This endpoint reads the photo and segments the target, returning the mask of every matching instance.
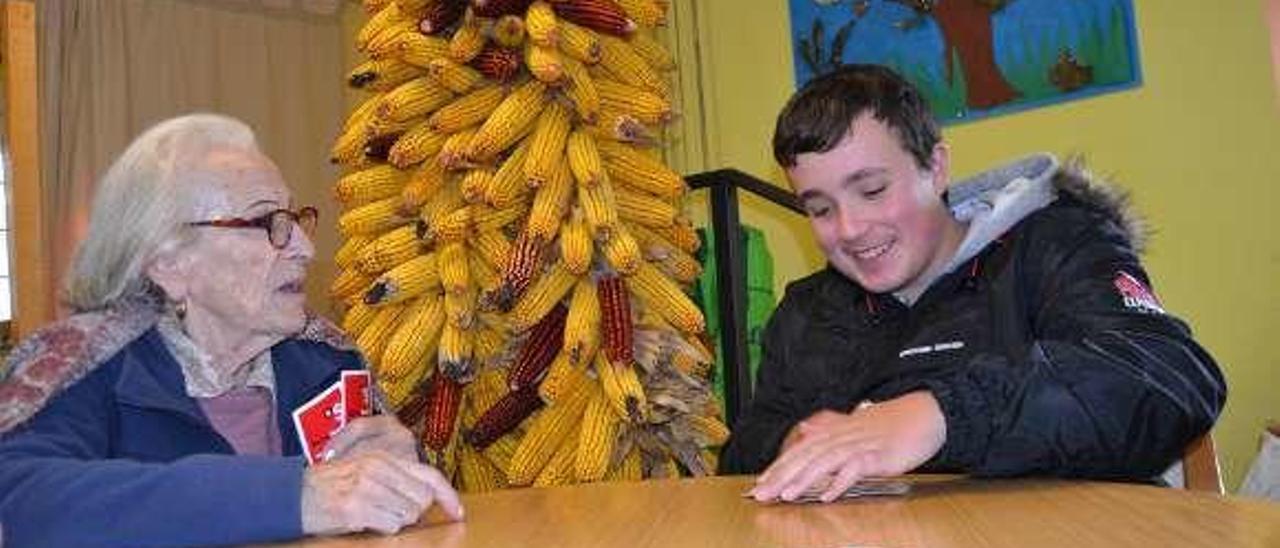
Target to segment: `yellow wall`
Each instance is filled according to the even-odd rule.
[[[1145,260],[1166,307],[1187,320],[1227,373],[1231,393],[1227,411],[1215,431],[1230,489],[1237,485],[1251,460],[1264,420],[1280,418],[1280,347],[1266,341],[1280,325],[1280,222],[1275,211],[1280,183],[1280,120],[1273,83],[1262,0],[1218,4],[1192,0],[1135,0],[1144,84],[1135,90],[949,128],[945,132],[953,147],[954,174],[963,176],[1034,149],[1085,156],[1093,170],[1110,175],[1128,189],[1157,232]],[[735,167],[782,184],[783,179],[771,159],[769,143],[774,116],[794,88],[786,3],[776,0],[697,2],[705,111],[707,168]],[[743,206],[745,221],[766,229],[776,262],[779,296],[782,284],[821,266],[821,256],[810,243],[807,226],[752,200]]]

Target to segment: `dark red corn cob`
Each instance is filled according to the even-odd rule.
[[[537,383],[544,377],[550,365],[563,345],[563,336],[567,310],[562,304],[558,304],[531,329],[528,337],[521,348],[517,358],[508,371],[507,379],[508,385],[513,391],[528,387],[536,387]]]
[[[636,24],[628,18],[623,10],[616,4],[610,0],[565,0],[551,4],[556,16],[597,31],[622,37],[628,35],[636,29]]]
[[[630,363],[633,359],[633,330],[630,303],[624,280],[618,276],[606,276],[597,281],[597,288],[601,310],[601,322],[604,339],[604,352],[611,363]]]
[[[478,449],[483,449],[508,432],[535,411],[543,406],[542,400],[538,397],[537,390],[532,387],[510,392],[497,401],[492,407],[484,412],[469,431],[464,434],[464,439],[470,444]]]
[[[508,81],[515,77],[519,72],[522,62],[520,53],[513,49],[488,44],[471,62],[470,65],[489,78],[502,82]]]
[[[462,387],[447,376],[438,373],[433,375],[428,387],[427,402],[422,434],[422,441],[428,448],[438,451],[442,450],[448,443],[452,436],[461,401]]]

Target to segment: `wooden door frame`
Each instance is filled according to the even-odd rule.
[[[50,287],[48,257],[45,251],[40,177],[38,80],[36,7],[33,0],[4,0],[0,7],[0,40],[0,53],[4,61],[4,127],[10,176],[6,187],[9,194],[10,266],[13,319],[10,323],[10,335],[15,341],[53,319],[52,294]]]

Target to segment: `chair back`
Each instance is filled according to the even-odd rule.
[[[1215,444],[1210,431],[1192,442],[1186,449],[1182,463],[1183,484],[1187,490],[1210,492],[1221,495],[1225,492],[1221,477],[1220,465],[1217,457]]]

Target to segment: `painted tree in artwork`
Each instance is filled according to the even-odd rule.
[[[995,56],[992,18],[1014,0],[882,0],[881,6],[896,4],[908,8],[910,15],[892,22],[893,27],[904,33],[918,31],[927,19],[935,20],[944,46],[940,61],[948,84],[955,85],[957,62],[967,91],[967,107],[984,110],[1017,99],[1020,94],[1009,82],[997,64]],[[825,47],[825,31],[821,20],[815,18],[810,36],[799,40],[798,46],[803,59],[815,73],[825,72],[843,63],[843,52],[848,41],[855,36],[853,32],[873,6],[871,0],[851,0],[853,18],[839,27],[832,37],[829,52]],[[820,3],[835,3],[830,0],[813,0]]]
[[[953,59],[958,60],[964,76],[968,93],[968,106],[981,109],[990,108],[1013,100],[1020,94],[1007,80],[996,63],[991,18],[1013,0],[887,0],[905,6],[916,12],[916,20],[931,16],[939,27],[945,45],[942,60],[948,82],[953,82]],[[919,23],[910,20],[899,23],[900,28],[907,30]]]

